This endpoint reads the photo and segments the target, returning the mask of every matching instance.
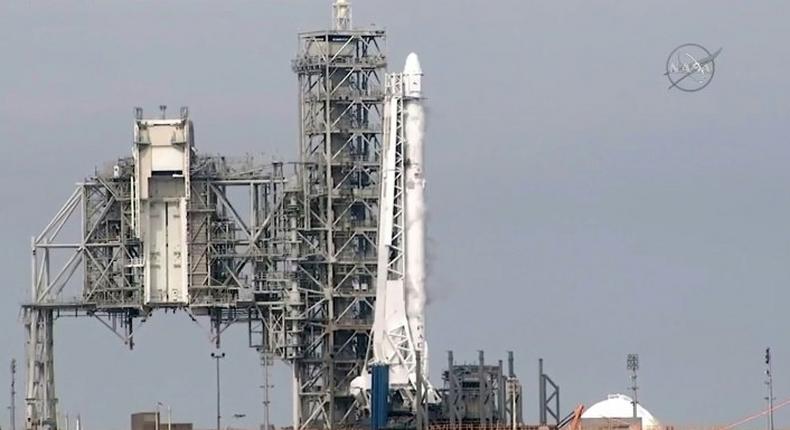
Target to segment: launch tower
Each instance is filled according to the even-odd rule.
[[[350,382],[365,369],[374,312],[379,191],[382,121],[383,82],[386,65],[384,30],[352,29],[350,3],[340,0],[334,4],[334,26],[332,30],[299,34],[299,53],[292,64],[299,81],[300,149],[300,215],[297,235],[301,241],[301,258],[296,261],[300,290],[305,292],[306,323],[301,342],[306,347],[303,358],[294,363],[295,381],[300,381],[294,419],[300,418],[302,427],[322,426],[331,423],[347,424],[353,421],[359,405],[350,392]]]
[[[214,346],[220,349],[222,332],[235,325],[246,324],[250,345],[266,360],[276,357],[293,366],[293,425],[295,430],[354,428],[367,426],[367,366],[374,363],[388,367],[384,397],[393,399],[392,422],[408,423],[410,412],[420,428],[424,411],[439,410],[439,392],[427,382],[427,344],[425,340],[425,210],[423,162],[424,117],[421,68],[416,54],[409,55],[403,72],[386,75],[385,31],[353,28],[350,2],[337,0],[333,4],[333,25],[330,30],[302,33],[292,67],[298,78],[299,120],[298,161],[265,163],[253,159],[199,154],[188,109],[169,117],[163,105],[159,117],[144,117],[142,109],[135,109],[131,156],[118,159],[81,183],[38,236],[31,239],[31,301],[22,306],[27,338],[26,430],[58,430],[53,340],[55,320],[68,316],[97,319],[132,349],[137,328],[160,309],[183,313],[193,320],[209,319]],[[450,366],[441,408],[449,418],[436,421],[454,426],[474,421],[483,426],[507,422],[515,429],[520,421],[520,386],[511,368],[507,378],[500,367],[485,366],[481,357],[479,367]]]
[[[232,325],[247,324],[250,347],[293,364],[294,418],[295,429],[327,429],[352,426],[364,419],[362,407],[350,392],[350,381],[362,372],[368,357],[376,294],[375,290],[383,84],[385,64],[385,31],[353,29],[350,3],[338,0],[333,5],[334,26],[329,30],[299,34],[299,50],[292,66],[299,79],[299,160],[291,165],[197,154],[192,123],[185,107],[176,118],[165,115],[145,119],[141,109],[135,109],[132,157],[122,158],[81,183],[41,233],[32,239],[32,272],[31,301],[23,306],[27,343],[26,429],[57,429],[53,337],[55,320],[66,316],[96,318],[131,348],[135,344],[135,330],[157,310],[167,309],[185,313],[194,320],[208,317],[215,345],[219,349],[221,333]]]

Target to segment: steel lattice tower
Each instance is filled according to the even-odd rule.
[[[374,311],[382,111],[383,105],[383,84],[386,62],[384,51],[385,34],[384,30],[351,30],[349,5],[340,1],[335,4],[335,26],[333,30],[299,34],[299,51],[292,65],[299,81],[301,216],[297,227],[301,250],[295,266],[300,290],[305,291],[306,325],[302,333],[302,357],[294,361],[295,402],[294,419],[299,428],[329,428],[350,425],[358,418],[359,408],[349,389],[351,380],[360,374],[367,359]]]

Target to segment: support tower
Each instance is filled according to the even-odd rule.
[[[339,0],[334,5],[334,26],[332,30],[299,34],[299,50],[292,67],[298,77],[300,126],[300,217],[296,228],[302,250],[295,266],[300,291],[304,292],[306,316],[300,344],[304,347],[300,358],[294,361],[294,422],[298,429],[345,426],[357,421],[361,407],[350,391],[350,382],[361,373],[368,357],[375,298],[376,247],[383,91],[383,82],[386,64],[384,30],[352,29],[350,3]]]

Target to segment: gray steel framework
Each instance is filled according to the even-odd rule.
[[[247,323],[250,346],[294,364],[294,425],[298,428],[335,428],[357,424],[363,410],[349,391],[350,381],[361,372],[368,357],[375,294],[376,244],[381,136],[382,86],[385,64],[383,30],[338,30],[300,34],[300,50],[292,65],[299,78],[300,124],[300,160],[289,175],[283,163],[261,164],[249,159],[233,161],[223,156],[192,155],[187,210],[189,304],[145,304],[143,246],[134,229],[134,159],[125,158],[80,184],[43,231],[31,241],[32,267],[31,301],[23,306],[27,345],[26,429],[57,429],[53,339],[53,322],[62,316],[96,318],[132,349],[135,329],[161,307],[184,311],[190,318],[209,317],[212,342],[219,348],[221,333],[235,323]],[[190,127],[187,110],[183,108],[181,120]],[[136,110],[136,121],[142,121],[142,111]]]
[[[143,299],[141,244],[132,228],[134,213],[131,186],[134,168],[132,158],[121,159],[113,168],[80,184],[43,231],[32,240],[32,269],[31,302],[23,306],[25,327],[27,332],[27,369],[26,408],[27,428],[57,428],[54,369],[53,324],[58,317],[95,317],[132,348],[134,344],[134,328],[145,322],[153,311],[168,305],[145,306]],[[192,191],[188,207],[190,299],[189,306],[178,307],[194,319],[198,316],[210,316],[213,341],[219,346],[220,333],[233,323],[262,317],[257,307],[269,304],[255,302],[256,294],[278,286],[281,290],[288,273],[274,273],[281,266],[283,241],[287,237],[280,210],[285,182],[282,164],[256,165],[250,159],[235,164],[222,156],[195,156],[190,174]],[[67,288],[79,284],[75,291]]]
[[[495,426],[516,428],[522,424],[521,385],[514,372],[512,351],[508,353],[508,369],[506,374],[501,360],[495,365],[486,365],[483,351],[479,351],[478,364],[455,364],[452,351],[448,351],[448,368],[443,377],[445,384],[445,392],[442,400],[443,414],[450,428],[459,428],[464,425],[473,424],[482,428]]]
[[[351,380],[360,374],[368,357],[375,297],[376,251],[378,219],[383,82],[386,64],[384,52],[385,32],[380,30],[349,30],[339,25],[335,30],[299,34],[299,53],[292,64],[299,81],[300,146],[300,195],[298,199],[300,217],[296,219],[301,258],[295,261],[298,285],[305,292],[303,305],[307,310],[301,335],[301,358],[294,361],[295,401],[294,420],[299,428],[353,425],[359,418],[362,408],[350,391]]]
[[[539,419],[540,425],[547,426],[549,416],[554,422],[557,428],[562,420],[560,409],[560,388],[548,375],[544,373],[543,366],[543,358],[539,359]]]

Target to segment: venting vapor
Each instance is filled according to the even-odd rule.
[[[406,297],[406,315],[416,348],[421,349],[423,358],[427,361],[427,344],[425,340],[425,305],[426,301],[425,282],[425,199],[424,195],[425,181],[423,168],[424,146],[424,111],[421,86],[422,72],[418,57],[415,53],[410,53],[407,58],[403,72],[406,157],[405,162],[405,210],[406,248],[406,277],[405,281]]]
[[[407,58],[403,72],[387,75],[384,108],[384,139],[382,151],[380,209],[378,237],[378,264],[375,311],[372,332],[372,356],[375,363],[389,365],[389,381],[391,391],[399,393],[400,401],[407,405],[414,404],[417,384],[417,351],[420,351],[424,382],[423,398],[430,402],[439,401],[435,391],[427,381],[427,360],[428,352],[425,334],[425,306],[426,302],[425,277],[425,180],[423,168],[424,148],[424,111],[422,93],[422,71],[418,56],[412,52]],[[364,373],[352,385],[360,390],[369,389],[369,377]]]

